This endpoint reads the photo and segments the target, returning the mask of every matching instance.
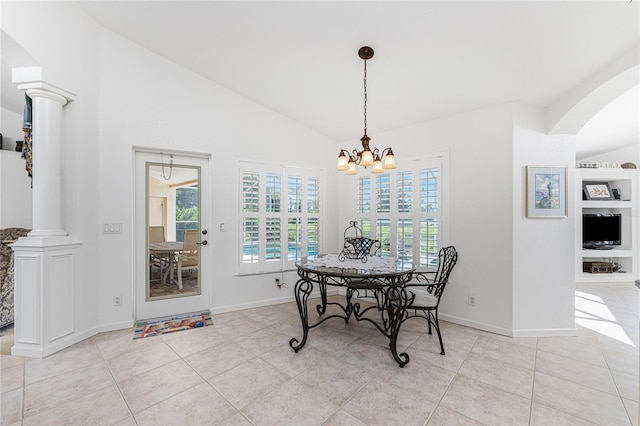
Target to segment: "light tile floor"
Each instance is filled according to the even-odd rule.
[[[42,360],[1,356],[1,425],[49,425],[385,425],[638,425],[638,330],[640,291],[631,284],[580,284],[576,291],[576,320],[580,331],[577,337],[537,338],[509,338],[449,323],[442,323],[447,355],[440,356],[436,337],[424,333],[426,322],[414,319],[404,325],[399,344],[412,356],[409,364],[401,370],[391,357],[387,340],[366,323],[345,324],[337,318],[311,330],[307,344],[297,355],[288,346],[289,339],[302,334],[296,308],[292,303],[214,316],[213,327],[132,341],[132,329],[101,334]]]

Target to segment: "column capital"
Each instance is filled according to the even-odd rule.
[[[40,97],[40,98],[44,98],[53,100],[59,102],[63,106],[67,104],[68,100],[66,97],[52,91],[44,89],[36,88],[31,88],[26,90],[26,94],[32,99]]]
[[[65,102],[61,102],[64,106],[67,102],[75,100],[76,95],[53,84],[43,79],[43,72],[42,67],[24,67],[20,68],[12,68],[12,82],[17,85],[18,90],[27,90],[27,95],[31,90],[40,89],[41,91],[34,95],[46,97],[43,92],[47,92],[52,96],[46,96],[57,101],[58,99],[51,95],[55,95],[65,98]]]

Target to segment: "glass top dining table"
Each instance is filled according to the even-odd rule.
[[[167,277],[173,281],[174,270],[176,269],[176,255],[183,250],[184,242],[172,241],[163,241],[159,242],[150,242],[148,247],[150,256],[158,256],[166,259],[167,267],[165,272],[161,266],[160,274],[162,283],[166,283]]]
[[[295,285],[294,292],[304,334],[301,339],[293,338],[289,341],[290,346],[296,353],[305,345],[309,330],[332,318],[342,318],[347,324],[352,317],[359,321],[366,321],[371,323],[383,334],[389,338],[391,354],[401,368],[409,362],[409,355],[405,353],[398,354],[396,345],[401,323],[412,295],[404,287],[412,278],[413,273],[416,269],[413,263],[390,257],[370,256],[364,259],[348,259],[340,260],[338,254],[325,254],[311,257],[303,257],[296,264],[299,278]],[[315,324],[309,324],[308,300],[315,286],[319,287],[321,302],[315,307],[320,318]],[[346,303],[327,302],[327,286],[346,287]],[[337,305],[338,313],[327,315],[327,305]],[[360,300],[371,298],[375,303],[361,306]]]

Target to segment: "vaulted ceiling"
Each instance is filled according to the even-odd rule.
[[[368,65],[368,128],[370,134],[499,103],[517,101],[545,107],[629,50],[640,46],[640,1],[608,1],[471,1],[351,2],[339,1],[257,2],[235,1],[129,1],[125,2],[95,1],[80,2],[87,12],[103,27],[242,95],[295,120],[338,141],[360,138],[363,124],[363,64],[357,53],[359,46],[368,45],[376,51]],[[614,149],[638,142],[638,93],[637,89],[622,97],[622,108],[604,115],[609,118],[616,117],[618,131],[624,119],[625,134],[598,142],[592,137],[581,153]],[[598,129],[588,134],[604,132],[596,117],[589,125]]]

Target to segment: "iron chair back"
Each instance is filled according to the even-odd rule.
[[[450,246],[446,247],[442,247],[439,251],[438,256],[439,261],[437,270],[432,278],[427,275],[433,272],[420,272],[416,274],[416,281],[423,281],[430,284],[431,294],[438,298],[438,302],[449,279],[449,277],[453,269],[457,262],[458,254],[454,246]]]
[[[192,230],[187,230],[184,234],[183,249],[177,258],[177,264],[178,286],[181,291],[183,288],[183,281],[182,272],[186,269],[197,269],[199,266],[199,257],[198,252],[199,238],[198,231]]]
[[[445,355],[444,347],[438,319],[438,308],[441,297],[448,282],[451,273],[458,260],[458,253],[454,246],[449,246],[440,248],[438,256],[439,260],[437,271],[418,272],[414,275],[415,283],[410,283],[406,285],[407,293],[409,297],[408,303],[404,311],[402,322],[414,317],[422,317],[428,321],[428,333],[432,334],[432,325],[436,330],[440,345],[442,355]]]

